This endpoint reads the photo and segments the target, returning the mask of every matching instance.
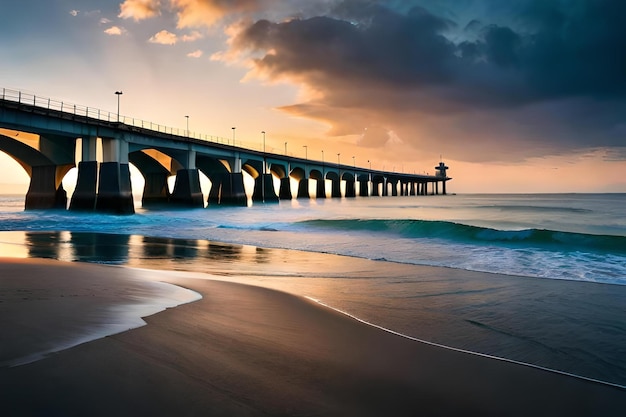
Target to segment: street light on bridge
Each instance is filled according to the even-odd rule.
[[[266,144],[265,139],[266,132],[264,131],[261,132],[263,136],[263,152],[265,153],[266,151],[265,142]]]
[[[191,136],[189,134],[189,116],[187,115],[185,115],[186,121],[186,133],[187,137]]]
[[[285,155],[287,155],[287,143],[289,142],[284,142],[285,150]]]
[[[120,108],[120,96],[124,93],[121,91],[116,91],[115,93],[117,96],[117,122],[119,122]]]
[[[340,165],[340,153],[337,153],[338,161],[338,165]]]
[[[307,145],[303,145],[303,146],[305,149],[305,160],[308,160],[308,147]]]
[[[235,144],[235,133],[236,127],[232,127],[231,130],[232,128],[233,136],[233,147]]]

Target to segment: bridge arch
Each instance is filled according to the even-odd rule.
[[[30,178],[30,182],[25,201],[25,209],[67,208],[67,196],[62,183],[65,176],[75,165],[74,157],[75,147],[75,141],[63,140],[64,144],[67,148],[60,148],[50,141],[40,136],[23,132],[2,129],[0,136],[0,150],[19,164]]]

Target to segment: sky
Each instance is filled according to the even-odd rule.
[[[626,2],[619,0],[195,0],[22,0],[0,4],[0,88],[16,89],[45,97],[116,112],[118,98],[114,93],[121,90],[120,114],[161,124],[191,131],[227,138],[258,148],[265,130],[268,149],[291,154],[321,160],[323,151],[326,160],[390,171],[432,174],[441,158],[450,167],[448,191],[460,193],[491,192],[626,192],[626,24]],[[28,176],[16,162],[0,152],[0,184],[28,184]]]

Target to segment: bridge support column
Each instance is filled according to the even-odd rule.
[[[442,193],[443,195],[447,195],[446,188],[446,181],[444,181],[446,180],[442,181]]]
[[[273,174],[260,174],[255,180],[255,187],[253,197],[253,201],[262,202],[278,202],[279,200],[274,188],[273,178]]]
[[[369,181],[365,180],[366,181],[359,181],[359,195],[362,197],[368,197],[369,195]]]
[[[346,198],[352,198],[356,197],[355,186],[355,181],[353,180],[347,180],[346,182],[345,195]]]
[[[284,178],[281,178],[280,182],[279,199],[284,200],[291,200],[292,198],[290,179],[290,177],[288,176]]]
[[[25,200],[25,210],[42,209],[65,209],[67,204],[67,195],[60,182],[58,189],[56,185],[56,177],[57,167],[54,165],[46,166],[33,166],[32,168],[29,188]]]
[[[371,195],[374,196],[380,196],[379,187],[380,182],[374,181],[372,183],[372,191]]]
[[[219,204],[220,196],[221,189],[223,180],[223,174],[214,174],[209,177],[211,183],[211,187],[207,201],[208,205]]]
[[[342,197],[341,193],[341,189],[340,185],[341,181],[340,179],[334,180],[336,179],[333,179],[331,185],[332,183],[331,190],[331,197],[334,198],[340,198]]]
[[[396,182],[392,182],[392,196],[398,196],[398,183]]]
[[[326,198],[326,194],[325,179],[321,178],[323,179],[320,179],[316,180],[316,199],[325,198]]]
[[[164,173],[149,173],[144,175],[145,179],[145,184],[142,199],[142,207],[166,205],[170,199],[170,194],[168,186],[168,174]]]
[[[70,202],[70,210],[81,211],[94,211],[96,206],[97,193],[98,163],[96,159],[96,147],[97,137],[91,136],[80,138],[81,142],[81,161],[78,165],[78,173],[76,186]]]
[[[298,187],[297,198],[303,198],[307,199],[310,198],[309,185],[309,179],[307,178],[303,178],[298,182]]]
[[[200,186],[199,171],[198,169],[182,169],[177,171],[174,189],[170,197],[170,202],[175,205],[193,208],[203,208],[204,204],[203,197]]]
[[[416,194],[415,185],[417,185],[413,182],[410,182],[409,185],[409,195],[411,196],[415,196]]]
[[[98,171],[98,165],[97,161],[84,161],[78,163],[78,173],[76,186],[70,202],[70,210],[77,211],[94,211],[96,204],[96,191]]]
[[[135,213],[131,186],[129,165],[117,162],[103,162],[100,166],[98,192],[96,203],[96,211],[120,214],[131,214]]]
[[[220,201],[220,205],[247,206],[247,198],[244,185],[243,176],[242,172],[225,174],[221,189]]]

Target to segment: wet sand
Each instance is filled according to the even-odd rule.
[[[0,400],[3,415],[179,416],[194,415],[327,415],[331,416],[434,415],[566,415],[570,416],[621,415],[626,406],[625,390],[515,364],[449,350],[412,341],[366,325],[300,297],[273,290],[233,283],[180,277],[173,273],[167,281],[201,293],[203,299],[144,318],[148,325],[69,348],[27,365],[0,368]],[[0,285],[3,314],[1,333],[3,346],[9,339],[17,349],[27,349],[32,341],[24,336],[30,334],[44,339],[55,337],[59,329],[49,325],[61,317],[71,321],[92,304],[107,303],[111,287],[93,284],[100,278],[113,275],[125,280],[124,268],[108,268],[89,265],[30,260],[0,263]],[[45,314],[35,309],[35,304],[17,300],[19,288],[2,287],[5,277],[19,275],[26,284],[54,290],[60,281],[41,277],[41,264],[45,264],[46,278],[74,276],[83,278],[72,283],[76,301],[72,304],[59,297],[47,305]],[[11,319],[21,310],[19,324]]]

